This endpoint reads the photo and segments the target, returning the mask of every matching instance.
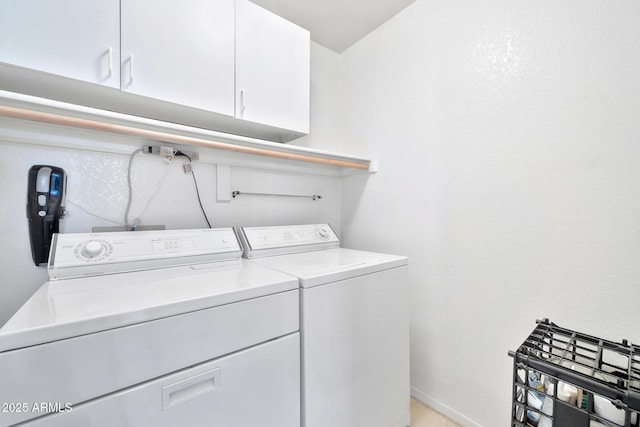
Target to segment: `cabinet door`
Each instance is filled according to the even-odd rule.
[[[119,68],[120,48],[119,0],[100,0],[96,1],[76,0],[0,0],[0,61],[11,64],[81,80],[119,88],[120,84]]]
[[[309,90],[310,68],[310,36],[308,31],[246,0],[237,0],[236,33],[236,117],[255,122],[305,133],[309,133]]]
[[[121,89],[128,92],[233,116],[234,108],[234,0],[121,0],[121,27],[122,46],[121,69]]]

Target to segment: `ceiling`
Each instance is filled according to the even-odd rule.
[[[255,3],[310,31],[312,40],[338,53],[342,52],[413,2],[415,0],[251,0]]]

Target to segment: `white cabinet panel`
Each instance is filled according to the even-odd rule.
[[[122,30],[121,87],[124,91],[233,116],[234,112],[234,19],[235,13],[234,0],[122,0],[121,26]]]
[[[236,31],[236,117],[246,120],[292,130],[305,134],[309,132],[310,35],[308,31],[246,0],[237,0]]]
[[[0,0],[0,61],[19,66],[118,88],[120,84],[119,64],[120,52],[119,1],[115,0],[88,1],[84,0]]]
[[[404,266],[302,290],[301,295],[302,312],[301,327],[303,338],[303,410],[305,427],[385,427],[406,425],[409,418],[410,379],[409,374],[409,343],[408,268]]]
[[[31,427],[177,427],[300,427],[300,356],[299,333],[291,335],[214,360],[87,403],[75,406],[72,411],[43,417],[26,424]]]

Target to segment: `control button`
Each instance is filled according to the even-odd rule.
[[[104,244],[98,241],[89,241],[83,246],[81,250],[81,254],[87,258],[95,258],[103,254],[107,249]]]
[[[161,251],[170,250],[178,250],[183,249],[183,245],[182,241],[174,240],[159,240],[152,242],[152,248],[154,251],[163,250]]]
[[[46,204],[46,196],[44,195],[38,195],[38,205],[44,207]]]
[[[326,240],[330,238],[330,234],[325,228],[318,230],[318,234],[319,236],[322,240]]]
[[[40,211],[38,211],[38,215],[41,217],[47,216],[46,215],[46,211],[42,210]]]

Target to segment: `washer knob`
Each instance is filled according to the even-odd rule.
[[[324,229],[320,229],[318,232],[319,237],[324,240],[328,239],[330,236],[329,232],[326,229],[322,228]]]
[[[107,249],[104,244],[98,241],[89,241],[83,246],[81,250],[81,254],[87,258],[95,258],[103,254]]]

